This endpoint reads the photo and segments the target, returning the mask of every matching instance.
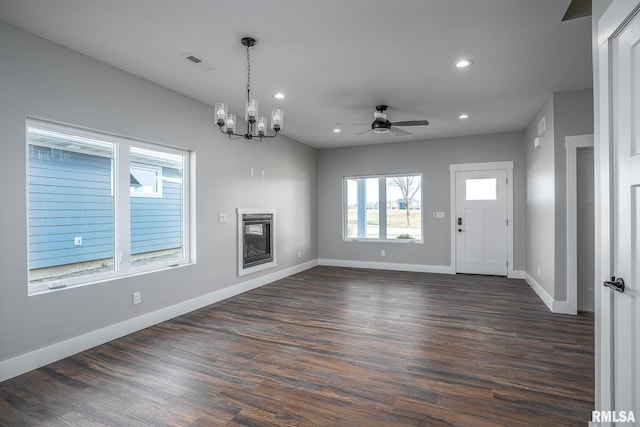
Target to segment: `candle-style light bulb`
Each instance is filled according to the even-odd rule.
[[[256,122],[256,116],[258,116],[258,104],[257,100],[253,99],[249,99],[246,104],[245,113],[245,120],[252,124]]]
[[[266,119],[265,117],[260,117],[258,120],[257,127],[258,135],[260,136],[264,136],[266,131],[267,124]]]
[[[235,133],[236,120],[236,116],[235,115],[230,113],[227,117],[226,122],[226,127],[225,132],[230,135]]]
[[[216,124],[217,124],[221,127],[225,124],[227,116],[227,106],[223,103],[217,103],[219,104],[215,104],[215,114]]]
[[[275,132],[279,132],[282,128],[283,116],[282,110],[278,109],[273,109],[271,115],[271,127]]]

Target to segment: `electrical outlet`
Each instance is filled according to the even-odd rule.
[[[133,303],[134,305],[142,303],[141,302],[141,292],[137,291],[132,294]]]
[[[222,213],[219,213],[218,216],[218,222],[221,223],[225,223],[226,221],[226,214]]]
[[[302,254],[300,250],[298,252],[298,258],[301,258]]]
[[[386,252],[385,250],[381,250],[381,256],[384,257],[386,256]]]
[[[74,237],[74,246],[82,246],[82,237]]]

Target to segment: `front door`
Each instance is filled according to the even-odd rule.
[[[455,176],[456,196],[455,226],[456,240],[456,273],[462,273],[497,275],[506,276],[508,271],[507,262],[508,230],[507,217],[507,170],[458,171]]]

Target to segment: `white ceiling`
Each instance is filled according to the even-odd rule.
[[[321,148],[480,134],[524,129],[551,93],[592,87],[591,18],[560,22],[571,0],[226,0],[0,0],[0,19],[69,48],[211,105],[217,102],[229,103],[231,111],[241,115],[246,95],[246,52],[239,39],[249,34],[259,41],[251,51],[252,95],[260,102],[261,116],[278,107],[284,109],[284,134],[308,145]],[[401,137],[368,133],[355,136],[369,126],[343,126],[340,134],[333,133],[336,122],[371,123],[375,104],[389,104],[388,118],[392,121],[428,119],[431,126],[403,128],[414,134]],[[202,70],[181,56],[188,52],[216,66],[212,71]],[[456,69],[454,63],[465,56],[475,62],[469,69]],[[272,98],[275,91],[283,91],[287,97],[283,101]],[[457,119],[462,112],[470,114],[468,120]]]

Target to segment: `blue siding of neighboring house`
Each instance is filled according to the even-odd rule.
[[[111,176],[112,162],[109,158],[68,151],[64,151],[30,145],[29,157],[29,268],[34,269],[102,259],[114,257],[114,213]],[[147,198],[131,197],[132,254],[181,247],[180,184],[165,182],[162,198]],[[177,171],[164,168],[164,176],[177,176]],[[82,237],[82,246],[74,246],[74,237]]]
[[[29,269],[61,265],[107,258],[113,258],[114,239],[113,200],[111,185],[111,159],[103,157],[67,151],[58,150],[31,145],[29,153]],[[74,246],[74,237],[83,237],[82,246]]]

